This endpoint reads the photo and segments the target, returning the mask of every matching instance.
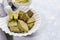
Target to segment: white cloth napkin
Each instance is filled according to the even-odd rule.
[[[4,3],[3,2],[3,0],[0,0],[0,4]]]
[[[3,1],[4,9],[6,12],[7,13],[12,10],[10,5],[8,4],[8,0],[5,0]]]
[[[4,11],[3,2],[5,0],[0,0],[0,17],[3,16],[7,15],[6,14]],[[7,39],[3,31],[0,29],[0,40],[7,40]],[[1,20],[0,20],[0,21],[5,22]],[[6,4],[5,3],[5,5],[6,5]],[[0,27],[1,27],[1,26],[0,25]]]

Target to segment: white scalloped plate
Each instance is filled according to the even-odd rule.
[[[15,5],[13,6],[20,7],[24,6],[25,8],[25,6],[29,7],[32,2],[32,0],[29,0],[29,2],[22,4],[12,3]]]
[[[40,28],[41,23],[41,19],[40,14],[37,10],[37,13],[36,10],[31,10],[34,12],[34,16],[33,16],[36,20],[34,27],[30,30],[29,29],[28,33],[15,33],[10,31],[7,25],[8,20],[8,16],[1,18],[0,19],[0,27],[2,30],[10,35],[17,36],[25,36],[30,35]],[[27,12],[29,10],[28,8]],[[31,9],[32,9],[32,8],[31,7]]]

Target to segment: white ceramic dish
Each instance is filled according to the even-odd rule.
[[[41,23],[41,18],[39,12],[36,12],[35,10],[31,10],[34,12],[34,16],[33,16],[36,20],[35,24],[31,30],[30,30],[26,33],[15,33],[10,31],[7,25],[8,21],[8,16],[4,17],[5,18],[0,18],[0,27],[2,30],[10,35],[17,36],[25,36],[30,35],[35,32],[36,32],[36,29],[37,31],[40,27]],[[27,12],[29,10],[28,8]]]
[[[16,6],[17,8],[21,8],[20,9],[28,7],[29,9],[29,7],[32,2],[32,0],[29,0],[29,2],[22,4],[13,3],[15,7]]]

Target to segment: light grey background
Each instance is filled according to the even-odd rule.
[[[42,24],[39,30],[33,34],[29,36],[25,37],[14,37],[13,36],[14,40],[60,40],[60,0],[32,0],[31,8],[32,6],[33,8],[34,9],[40,12],[41,16],[42,20],[41,18],[42,22],[41,24]],[[6,38],[2,33],[0,36],[3,36],[2,38],[0,37],[0,40],[2,40],[4,36],[4,39],[6,39]]]

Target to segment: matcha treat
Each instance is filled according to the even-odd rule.
[[[18,20],[18,12],[15,12],[14,15],[14,19],[17,20]]]
[[[31,29],[34,25],[34,23],[31,23],[27,24],[29,29]]]
[[[35,22],[35,18],[32,17],[28,19],[27,23],[31,23]]]
[[[32,17],[34,13],[30,10],[26,13],[30,16],[28,17]]]
[[[18,27],[16,26],[11,27],[9,28],[11,32],[18,32],[19,34],[20,31]]]
[[[9,13],[9,20],[13,20],[13,13],[15,12],[12,11],[10,12]]]
[[[17,22],[16,21],[12,21],[8,23],[9,28],[10,27],[15,26],[17,26]]]
[[[21,12],[20,13],[19,19],[23,19],[21,20],[26,21],[30,18],[27,13]]]
[[[15,3],[23,4],[28,2],[30,0],[15,0]]]
[[[29,30],[27,25],[24,21],[20,20],[18,20],[18,24],[20,29],[21,27],[24,32],[28,32],[28,30]]]
[[[23,10],[22,12],[21,10],[19,13],[19,19],[22,19],[22,17],[24,14]]]

